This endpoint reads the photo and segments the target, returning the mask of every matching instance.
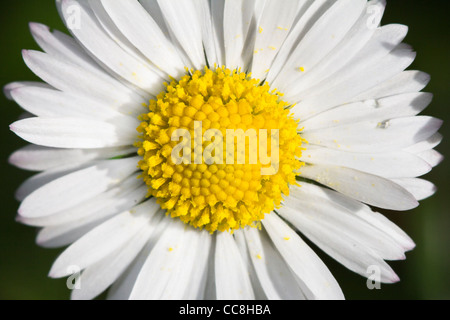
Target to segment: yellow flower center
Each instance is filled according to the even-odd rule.
[[[142,171],[141,177],[148,186],[148,196],[156,197],[162,208],[167,210],[167,214],[197,228],[205,229],[210,232],[235,230],[247,226],[256,226],[265,215],[281,205],[284,195],[289,195],[289,184],[296,184],[297,172],[303,164],[296,159],[301,156],[303,141],[298,131],[298,123],[290,112],[288,103],[282,101],[281,94],[244,73],[219,67],[214,71],[206,67],[204,71],[192,71],[178,80],[166,84],[166,90],[158,95],[156,100],[151,100],[148,106],[149,111],[140,116],[141,124],[137,129],[140,134],[139,140],[136,144],[143,159],[138,163]]]

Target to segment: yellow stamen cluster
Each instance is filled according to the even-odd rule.
[[[204,71],[192,71],[178,81],[174,80],[166,86],[166,90],[158,95],[156,100],[151,100],[148,106],[149,112],[140,116],[141,124],[137,129],[141,137],[136,144],[143,159],[138,163],[142,171],[142,177],[148,187],[148,196],[156,197],[162,208],[167,210],[167,214],[180,219],[186,223],[209,232],[235,230],[248,225],[255,225],[268,213],[280,206],[283,195],[289,195],[289,184],[296,184],[296,173],[303,164],[295,158],[301,156],[302,139],[298,132],[298,123],[289,111],[289,105],[281,100],[281,94],[243,73],[222,68],[214,70],[205,67]],[[254,129],[257,133],[266,128],[268,144],[272,143],[270,133],[276,128],[279,133],[279,160],[276,164],[278,171],[271,175],[263,175],[261,169],[271,165],[262,165],[259,159],[255,165],[246,160],[244,164],[226,164],[225,151],[227,129]],[[172,134],[178,129],[187,129],[194,138],[194,124],[201,121],[203,134],[210,129],[218,129],[224,137],[224,157],[222,163],[218,162],[208,165],[204,158],[200,165],[194,158],[195,141],[192,137],[192,162],[177,164],[172,160],[172,150],[181,142],[172,140]],[[201,146],[203,151],[212,141],[203,142]],[[250,153],[247,149],[245,159],[249,160]],[[270,144],[267,150],[270,155]],[[247,140],[246,147],[250,146]]]

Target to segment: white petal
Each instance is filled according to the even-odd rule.
[[[125,147],[118,147],[95,149],[63,149],[51,148],[34,145],[28,145],[16,151],[10,156],[9,161],[12,164],[22,169],[34,171],[43,171],[65,165],[74,164],[80,164],[95,160],[108,159],[123,156],[125,156],[136,153],[136,148],[127,146]]]
[[[440,153],[438,151],[431,149],[433,150],[424,151],[416,155],[425,161],[432,167],[434,167],[438,165],[444,160],[444,156]]]
[[[351,270],[367,277],[367,271],[370,266],[374,265],[381,266],[383,282],[395,282],[399,279],[392,270],[383,260],[405,260],[404,247],[383,230],[379,229],[360,217],[354,212],[371,210],[367,207],[345,198],[334,192],[312,185],[303,183],[301,188],[295,187],[291,188],[291,194],[285,202],[283,207],[277,211],[282,216],[294,225],[309,238],[331,256]]]
[[[438,146],[442,141],[443,137],[440,133],[435,134],[429,138],[418,143],[405,149],[404,150],[404,151],[416,154],[430,150]]]
[[[79,280],[80,289],[74,290],[72,292],[71,299],[76,300],[84,300],[93,299],[104,291],[123,273],[136,257],[146,244],[155,227],[152,223],[154,219],[141,230],[122,247],[119,248],[109,256],[95,264],[85,269],[78,280]]]
[[[407,190],[419,201],[426,199],[430,197],[437,191],[437,187],[432,183],[426,180],[417,178],[404,178],[400,179],[393,179],[394,182]]]
[[[224,29],[224,12],[225,0],[218,0],[216,1],[210,1],[212,22],[212,29],[215,48],[216,61],[219,67],[225,65]]]
[[[397,151],[385,153],[355,153],[339,150],[310,145],[302,153],[301,160],[307,163],[340,166],[383,177],[388,178],[415,177],[423,175],[431,171],[432,167],[419,156],[403,151]]]
[[[249,275],[249,277],[253,291],[255,300],[267,300],[267,297],[257,275],[254,267],[251,261],[251,257],[249,255],[249,251],[245,237],[243,229],[233,231],[233,235],[241,257],[247,271]]]
[[[325,252],[340,263],[352,271],[366,277],[370,275],[369,271],[371,266],[375,266],[379,268],[380,272],[380,281],[384,283],[394,283],[399,281],[398,277],[392,269],[378,256],[349,237],[338,234],[337,230],[333,227],[321,226],[317,223],[306,222],[302,217],[298,217],[293,214],[283,214],[283,217],[296,226],[306,236]]]
[[[95,212],[90,216],[86,216],[75,221],[58,225],[50,225],[40,230],[36,239],[36,244],[45,248],[58,248],[70,245],[112,217],[129,209],[145,200],[146,188],[140,188],[138,189],[132,190],[124,196],[104,206],[104,210]],[[23,220],[28,221],[34,219],[29,219],[21,218],[19,221]],[[44,221],[46,218],[38,218],[39,222]],[[33,224],[38,224],[33,221]]]
[[[141,114],[143,109],[142,105],[145,101],[141,96],[128,89],[116,81],[106,81],[105,78],[82,68],[78,66],[40,52],[31,51],[23,51],[24,61],[31,70],[42,79],[54,87],[62,91],[80,95],[110,106],[126,114]]]
[[[184,248],[185,252],[182,258],[182,263],[180,263],[173,269],[173,275],[164,290],[164,294],[160,298],[164,300],[170,299],[173,300],[192,300],[196,299],[203,294],[205,284],[204,279],[208,264],[210,250],[211,245],[212,235],[205,230],[201,231],[188,226],[190,235],[190,240],[187,242],[189,246]]]
[[[198,0],[196,8],[200,19],[202,33],[203,43],[204,48],[207,62],[210,67],[215,66],[213,65],[222,66],[223,64],[219,58],[219,55],[222,56],[221,49],[223,46],[223,42],[219,45],[219,36],[216,32],[214,22],[215,22],[212,13],[212,7],[219,3],[223,6],[223,0],[217,0],[212,3],[208,0]],[[223,39],[223,32],[221,32],[221,39]],[[223,24],[223,18],[222,21]]]
[[[86,70],[88,70],[105,79],[105,81],[113,81],[113,79],[104,72],[101,68],[84,50],[73,38],[57,30],[51,31],[49,27],[38,23],[30,23],[30,30],[35,40],[38,44],[45,52],[54,57],[76,65]]]
[[[293,230],[274,213],[265,216],[262,222],[274,244],[291,269],[304,284],[311,294],[310,298],[319,299],[343,299],[344,297],[341,289],[329,270],[316,254],[307,246],[294,230]]]
[[[312,185],[303,181],[300,188],[294,187],[299,191],[294,194],[298,195],[304,192],[308,192],[313,195],[322,199],[321,201],[334,201],[339,206],[344,207],[349,210],[351,214],[359,218],[374,227],[378,229],[378,232],[383,232],[397,242],[401,246],[403,247],[404,251],[409,251],[413,249],[415,245],[411,238],[402,230],[396,225],[390,221],[382,214],[372,211],[370,207],[337,192],[324,188]],[[303,189],[304,185],[308,188]]]
[[[262,80],[268,72],[274,59],[288,35],[293,26],[296,15],[300,4],[298,0],[285,0],[281,6],[278,0],[267,0],[264,7],[261,17],[256,28],[257,28],[254,51],[251,74],[253,78]],[[227,30],[227,25],[225,25],[225,30]]]
[[[386,58],[393,49],[400,50],[398,46],[407,34],[408,28],[402,25],[389,25],[373,30],[367,26],[373,12],[367,9],[354,27],[353,32],[359,29],[371,35],[370,40],[365,35],[363,44],[359,43],[353,52],[345,52],[346,39],[340,44],[328,55],[333,58],[321,62],[320,65],[304,73],[296,72],[297,78],[301,77],[298,82],[291,83],[285,90],[292,96],[298,96],[307,97],[322,89],[321,87],[325,86],[330,87],[343,80],[351,78],[358,75],[358,71],[373,65]],[[338,58],[343,54],[347,54],[347,57]],[[350,31],[347,37],[353,35]],[[372,6],[367,3],[368,9]],[[336,63],[332,62],[337,59]],[[412,50],[408,49],[407,52]]]
[[[159,68],[171,76],[177,78],[185,73],[184,65],[178,55],[174,46],[166,38],[156,23],[138,1],[134,0],[125,3],[118,1],[101,1],[105,9],[116,25],[129,40],[151,61]]]
[[[155,245],[159,240],[169,224],[173,222],[172,219],[165,217],[163,211],[159,211],[151,221],[156,223],[159,216],[159,220],[146,245],[136,259],[115,283],[111,287],[108,292],[108,300],[128,300],[141,270],[144,264],[149,256]]]
[[[11,92],[16,89],[29,86],[38,87],[49,89],[53,88],[49,85],[45,83],[39,82],[25,81],[21,81],[23,82],[13,82],[8,84],[4,86],[3,90],[5,95],[7,99],[12,100],[13,100],[13,97],[11,96]]]
[[[130,299],[147,299],[151,300],[160,299],[182,299],[187,293],[189,282],[191,272],[198,272],[195,269],[197,249],[201,247],[200,240],[201,238],[200,231],[193,228],[188,228],[180,221],[172,220],[169,224],[167,228],[149,255],[140,272],[135,285],[131,294]],[[203,262],[206,266],[206,258]]]
[[[354,98],[353,101],[359,101],[372,99],[376,99],[393,95],[415,92],[419,92],[426,87],[430,80],[430,76],[424,72],[418,71],[414,71],[408,70],[394,76],[390,79],[385,81],[361,94]]]
[[[278,82],[283,83],[283,90],[290,93],[291,89],[295,92],[304,92],[318,83],[332,76],[341,69],[349,62],[353,60],[364,46],[368,43],[376,31],[376,19],[384,14],[385,1],[370,1],[366,3],[366,7],[355,23],[337,46],[332,50],[318,63],[312,67],[305,66],[302,60],[293,61],[297,65],[293,65],[291,69],[286,70]],[[293,80],[287,82],[285,78]],[[370,22],[373,26],[369,27]]]
[[[40,217],[53,214],[69,208],[98,195],[124,180],[136,171],[137,158],[127,158],[119,160],[110,160],[102,161],[95,165],[69,174],[53,181],[47,184],[30,194],[22,203],[19,209],[19,214],[24,217],[29,218]]]
[[[373,121],[367,121],[316,130],[305,130],[302,135],[309,143],[335,149],[352,152],[373,153],[390,152],[406,148],[427,139],[436,133],[442,125],[442,121],[435,118],[424,116],[418,116],[414,117],[400,118],[383,122]]]
[[[107,36],[111,39],[128,55],[152,71],[161,78],[165,78],[168,76],[148,60],[133,44],[122,32],[111,18],[100,0],[88,0],[89,7],[86,4],[86,10],[92,17],[95,22],[98,22],[101,27],[101,31],[104,31]],[[116,75],[119,81],[123,81],[120,76]],[[108,66],[104,65],[103,67],[108,71]],[[136,87],[135,87],[136,91],[142,91]]]
[[[224,12],[224,40],[225,48],[226,66],[231,70],[242,68],[244,69],[248,61],[244,61],[244,56],[243,52],[246,45],[246,41],[252,21],[254,13],[255,1],[253,0],[233,0],[229,1],[225,1]]]
[[[72,266],[78,266],[82,270],[90,266],[106,257],[125,244],[140,230],[144,227],[156,212],[158,211],[159,207],[155,200],[150,200],[132,210],[119,215],[111,219],[93,230],[72,245],[61,254],[54,263],[50,272],[49,276],[53,278],[58,278],[66,276],[69,274],[67,267]]]
[[[200,70],[204,67],[206,63],[204,55],[202,40],[202,31],[200,26],[198,14],[195,9],[195,5],[191,0],[173,1],[158,0],[158,3],[165,18],[167,24],[173,33],[173,34],[187,54],[195,69]]]
[[[11,130],[23,139],[31,143],[48,147],[76,149],[78,148],[85,149],[90,149],[110,147],[128,146],[132,145],[137,138],[137,134],[135,132],[135,128],[125,128],[116,126],[103,121],[72,118],[45,118],[37,117],[14,122],[10,127]]]
[[[210,258],[208,262],[207,270],[205,274],[206,280],[206,284],[204,292],[203,299],[208,300],[217,300],[217,294],[215,276],[215,259]],[[211,253],[210,251],[211,257],[214,256],[216,248],[216,236],[214,236],[212,240]]]
[[[287,84],[295,80],[295,75],[302,74],[298,72],[294,73],[288,71],[304,67],[305,70],[310,70],[318,63],[341,42],[361,15],[366,5],[366,1],[360,0],[344,0],[336,2],[321,16],[300,42],[284,65],[284,67],[279,74],[278,78],[273,81],[272,85],[281,90],[285,93],[289,93],[289,98],[293,96],[292,89],[288,90]],[[293,102],[298,100],[289,100]]]
[[[196,255],[196,259],[199,263],[189,277],[190,279],[190,283],[187,288],[188,288],[184,296],[186,300],[201,300],[205,298],[205,289],[208,276],[209,263],[212,259],[213,245],[213,236],[207,233],[202,233],[199,246]]]
[[[266,232],[258,230],[254,228],[246,228],[245,233],[250,257],[260,282],[269,300],[285,300],[304,299],[304,296],[300,288],[287,265],[279,253],[273,246]]]
[[[45,171],[32,176],[26,180],[20,185],[15,194],[17,200],[22,202],[25,198],[36,190],[52,181],[79,170],[86,168],[95,164],[96,163],[90,162],[86,162],[84,163],[80,163],[70,164],[59,166],[55,168],[51,168]]]
[[[280,50],[273,63],[267,76],[267,82],[273,85],[274,80],[279,74],[282,68],[284,68],[287,61],[293,52],[299,45],[305,36],[311,29],[322,15],[326,13],[329,9],[337,1],[321,0],[316,0],[312,2],[308,1],[304,4],[304,7],[298,7],[301,9],[298,20],[291,31],[280,49]]]
[[[410,93],[392,96],[376,100],[374,99],[356,102],[348,104],[342,105],[317,115],[305,121],[300,121],[300,126],[302,126],[307,130],[314,130],[335,127],[341,125],[365,121],[381,122],[397,118],[415,116],[424,110],[428,106],[434,96],[429,93],[421,93]]]
[[[384,10],[384,5],[376,1],[365,2],[365,10],[360,11],[359,16],[355,17],[354,23],[347,33],[341,34],[337,36],[343,36],[342,40],[330,51],[321,51],[319,55],[314,54],[315,58],[307,57],[305,52],[298,60],[290,60],[284,67],[283,72],[279,74],[277,79],[274,85],[279,85],[283,92],[291,92],[294,94],[301,92],[305,92],[316,84],[326,79],[331,77],[357,56],[358,52],[363,48],[372,37],[377,28],[367,28],[368,22],[373,20],[373,8],[376,7],[381,17]],[[334,42],[336,35],[332,33],[331,37]],[[317,41],[315,45],[324,46]],[[357,5],[364,5],[362,2]],[[313,61],[321,61],[316,63]],[[272,81],[272,77],[268,80]],[[327,42],[327,39],[322,40]]]
[[[51,238],[58,237],[64,234],[80,227],[111,216],[116,213],[120,213],[132,207],[145,200],[148,191],[146,186],[141,179],[136,179],[136,176],[132,175],[113,188],[95,197],[66,210],[61,211],[51,215],[45,215],[32,218],[27,218],[19,215],[16,219],[25,224],[43,227],[55,227],[47,229],[45,241],[51,240]]]
[[[316,165],[302,167],[301,172],[301,176],[315,181],[354,199],[380,208],[403,211],[412,209],[418,206],[418,203],[413,196],[409,192],[399,185],[381,177],[365,173],[352,169],[336,166]]]
[[[249,276],[233,236],[227,232],[222,232],[217,234],[216,241],[215,264],[215,268],[216,292],[218,300],[250,300],[254,299],[254,295]]]
[[[141,5],[142,5],[151,16],[162,32],[163,32],[167,39],[170,39],[170,33],[164,19],[164,17],[158,4],[158,0],[140,0]]]
[[[50,249],[54,249],[68,246],[81,238],[104,222],[106,220],[100,220],[84,225],[78,227],[69,225],[55,226],[46,227],[40,230],[37,235],[36,240],[36,244],[44,248]]]
[[[398,49],[386,56],[372,63],[366,64],[362,62],[360,66],[351,63],[340,72],[339,76],[333,77],[322,82],[306,93],[301,93],[297,96],[285,97],[290,101],[301,101],[293,107],[293,111],[299,119],[307,119],[323,111],[329,110],[335,106],[354,101],[354,97],[369,89],[370,89],[383,82],[402,72],[414,61],[416,54],[410,50]]]
[[[106,34],[91,10],[85,2],[72,0],[63,0],[61,9],[66,23],[70,23],[73,18],[71,14],[70,8],[77,7],[79,15],[80,27],[75,27],[69,28],[86,49],[112,71],[116,74],[137,87],[153,95],[156,95],[163,90],[163,81],[158,74],[141,61],[124,50],[112,39]]]
[[[38,87],[31,86],[27,86],[11,91],[11,95],[16,102],[25,110],[37,116],[46,117],[67,117],[89,119],[103,120],[116,125],[120,126],[137,128],[140,123],[136,118],[130,115],[125,115],[104,104],[69,93],[64,93],[60,91]]]

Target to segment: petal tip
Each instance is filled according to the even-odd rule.
[[[53,264],[48,274],[48,277],[55,279],[62,278],[67,276],[70,275],[70,271],[71,267],[67,265],[64,265],[62,264],[60,259],[58,258]],[[39,245],[39,236],[37,240],[37,241]]]
[[[11,95],[12,89],[13,91],[16,86],[16,83],[13,82],[8,84],[3,87],[3,93],[5,97],[9,100],[13,100],[13,97]]]
[[[54,279],[56,279],[61,278],[65,276],[61,271],[61,270],[56,269],[52,267],[52,268],[48,274],[48,277]]]
[[[28,25],[32,33],[34,32],[38,32],[38,31],[46,29],[48,30],[49,28],[43,24],[36,22],[29,22]]]
[[[390,279],[392,283],[397,283],[401,281],[401,280],[398,275],[394,273],[391,277],[391,279]]]
[[[416,245],[414,241],[410,240],[410,241],[407,245],[406,244],[404,248],[406,253],[407,252],[414,250],[416,247]]]
[[[20,159],[19,158],[18,153],[15,152],[13,153],[9,156],[7,160],[8,164],[12,165],[17,167],[17,164],[20,163]],[[10,125],[10,130],[14,132],[11,128],[11,126]]]

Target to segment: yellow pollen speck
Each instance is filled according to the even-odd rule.
[[[140,176],[148,187],[148,197],[155,197],[160,205],[170,217],[179,219],[195,228],[204,229],[212,233],[216,231],[232,231],[248,226],[258,227],[266,214],[281,206],[284,196],[289,195],[289,185],[297,185],[296,176],[303,163],[296,159],[301,157],[303,138],[299,135],[298,120],[294,119],[290,110],[291,105],[281,99],[282,94],[244,73],[223,68],[211,69],[206,67],[203,71],[188,70],[186,75],[165,84],[166,89],[153,100],[149,101],[146,112],[139,117],[141,123],[137,129],[140,138],[135,144],[141,157],[138,165],[142,171]],[[255,133],[256,144],[250,142],[251,133],[245,140],[245,154],[240,152],[239,146],[235,141],[234,154],[227,149],[227,130]],[[172,153],[185,138],[173,139],[173,133],[179,129],[184,129],[190,133],[191,143],[185,148],[180,148],[179,157],[190,149],[190,153],[185,158],[186,162],[176,163],[172,157]],[[272,133],[273,129],[278,132],[278,157],[272,158]],[[206,138],[205,134],[210,128],[222,134],[223,139]],[[260,158],[262,142],[266,143],[266,156],[271,162],[263,164]],[[208,149],[214,161],[209,163],[204,159]],[[271,168],[279,168],[268,174],[264,169]],[[238,154],[242,155],[244,163],[237,161]],[[222,146],[214,150],[214,144],[222,142]],[[215,153],[223,147],[223,153]]]
[[[305,68],[304,67],[300,67],[298,68],[300,72],[305,72]]]
[[[261,260],[262,258],[260,254],[257,254],[256,257],[257,259]]]
[[[263,28],[261,27],[259,27],[259,33],[261,34],[263,32]]]
[[[172,252],[174,250],[171,246],[168,250],[170,252]]]
[[[289,241],[290,239],[290,237],[285,237],[283,238],[285,241]]]
[[[278,49],[277,48],[273,46],[269,46],[269,49],[274,50]]]

